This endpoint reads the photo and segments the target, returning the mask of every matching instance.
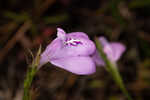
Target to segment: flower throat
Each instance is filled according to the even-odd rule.
[[[80,40],[71,38],[66,38],[65,43],[65,45],[76,46],[80,44],[82,44],[82,42]]]

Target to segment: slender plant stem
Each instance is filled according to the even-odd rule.
[[[102,58],[104,61],[105,62],[107,71],[111,74],[113,78],[116,83],[120,88],[121,90],[128,99],[128,100],[132,100],[132,99],[129,94],[124,85],[123,81],[117,68],[117,66],[115,62],[111,62],[107,57],[105,53],[103,51],[101,44],[99,43],[100,41],[96,38],[95,40],[97,48],[99,52],[99,54]]]
[[[40,59],[41,49],[41,45],[36,56],[34,60],[33,58],[33,61],[31,65],[29,65],[28,70],[26,76],[26,78],[24,82],[24,91],[23,100],[31,100],[30,92],[30,88],[34,77],[36,73],[38,70],[39,63]]]
[[[34,77],[37,71],[37,68],[34,66],[33,66],[28,69],[26,78],[24,82],[24,93],[23,100],[31,100],[30,92],[30,88]]]

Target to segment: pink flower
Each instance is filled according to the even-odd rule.
[[[94,53],[95,49],[95,45],[88,37],[85,33],[81,32],[74,32],[67,34],[66,33],[63,29],[59,28],[57,28],[57,38],[52,41],[47,47],[45,51],[41,54],[40,65],[41,66],[46,63],[49,62],[54,65],[58,67],[62,68],[73,73],[81,75],[91,74],[95,72],[95,64],[93,60],[90,56],[91,55]]]
[[[99,40],[103,48],[103,50],[107,57],[110,61],[115,62],[119,60],[121,56],[125,51],[125,49],[126,49],[124,45],[118,42],[111,42],[109,43],[104,37],[100,37]],[[105,64],[101,57],[99,55],[98,51],[96,50],[92,57],[96,64],[96,65],[100,66],[100,65],[104,66]]]

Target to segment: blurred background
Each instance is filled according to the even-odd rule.
[[[126,51],[118,62],[119,70],[129,93],[130,93],[134,100],[149,100],[150,96],[150,0],[0,0],[0,100],[21,100],[23,93],[23,84],[28,66],[31,63],[32,59],[30,51],[35,55],[41,43],[42,47],[42,51],[56,36],[56,28],[59,27],[63,28],[67,33],[75,31],[81,31],[87,33],[93,41],[95,36],[105,36],[110,41],[117,41],[122,43],[126,45],[127,49]],[[97,70],[95,74],[87,76],[78,76],[64,70],[56,67],[50,64],[45,64],[38,72],[35,77],[31,88],[32,100],[126,100],[125,96],[122,93],[119,88],[114,82],[110,74],[106,71],[104,67],[97,67]]]

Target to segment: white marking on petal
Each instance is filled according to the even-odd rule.
[[[81,41],[77,39],[67,38],[64,43],[66,44],[64,45],[74,46],[76,46],[83,43]]]

